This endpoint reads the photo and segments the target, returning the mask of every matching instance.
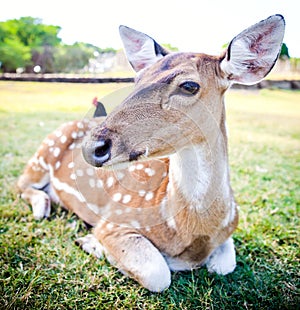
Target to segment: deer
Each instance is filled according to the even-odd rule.
[[[51,202],[58,203],[92,226],[92,232],[75,241],[85,251],[99,258],[105,256],[110,263],[145,288],[152,292],[161,292],[171,285],[171,271],[183,271],[206,266],[208,272],[226,275],[234,271],[236,264],[236,255],[233,234],[238,224],[238,208],[230,183],[226,121],[224,98],[226,91],[235,83],[250,85],[259,82],[269,73],[278,58],[284,34],[285,21],[282,15],[274,15],[249,27],[233,38],[226,50],[217,57],[202,53],[180,52],[169,52],[148,35],[126,26],[120,26],[119,31],[129,63],[137,73],[133,90],[107,117],[86,118],[66,123],[47,136],[37,151],[29,161],[17,185],[23,199],[32,206],[34,218],[39,219],[50,216]]]

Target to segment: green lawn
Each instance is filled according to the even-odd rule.
[[[34,152],[44,136],[64,121],[81,118],[87,113],[91,113],[91,101],[94,96],[102,97],[128,85],[114,84],[71,84],[12,82],[0,82],[0,227],[0,309],[7,309],[223,309],[299,309],[300,299],[299,249],[300,161],[300,92],[290,91],[262,90],[258,92],[230,91],[227,95],[227,115],[229,131],[229,146],[232,183],[240,209],[240,224],[234,236],[237,252],[237,267],[235,272],[225,277],[207,273],[205,268],[188,272],[173,273],[171,288],[160,294],[152,294],[130,279],[122,275],[104,259],[98,260],[86,254],[73,243],[75,239],[86,234],[86,227],[77,217],[56,207],[49,220],[35,221],[29,207],[15,194],[15,182],[26,162]]]

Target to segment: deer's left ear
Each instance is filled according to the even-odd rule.
[[[221,63],[221,70],[224,72],[228,79],[235,83],[247,84],[250,85],[258,82],[266,76],[274,66],[280,52],[283,38],[284,35],[285,23],[283,16],[279,15],[274,15],[250,27],[242,32],[233,39],[229,45],[228,49],[224,58]]]
[[[168,52],[149,36],[141,32],[135,30],[131,28],[124,26],[120,26],[119,29],[120,34],[125,50],[127,58],[130,63],[135,71],[137,72],[154,63],[167,54]]]

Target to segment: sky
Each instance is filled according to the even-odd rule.
[[[122,24],[143,32],[149,35],[159,43],[168,43],[182,51],[191,52],[202,52],[214,55],[218,55],[221,51],[224,44],[230,42],[233,37],[251,25],[274,14],[282,14],[286,20],[286,30],[284,40],[289,49],[290,57],[300,57],[300,0],[209,0],[205,1],[199,0],[153,0],[149,1],[139,0],[85,0],[81,1],[67,0],[7,0],[0,11],[0,21],[28,16],[39,18],[46,24],[56,25],[62,27],[59,36],[65,44],[72,44],[77,41],[93,44],[102,48],[111,47],[118,49],[122,47],[117,27]]]

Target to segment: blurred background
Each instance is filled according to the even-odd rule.
[[[153,37],[157,42],[171,50],[202,52],[217,55],[222,51],[234,36],[247,27],[274,14],[282,14],[286,20],[286,31],[280,59],[270,77],[277,79],[287,78],[298,79],[300,75],[300,44],[299,33],[300,27],[299,18],[300,2],[292,0],[281,1],[273,0],[255,0],[248,2],[235,0],[221,1],[214,0],[206,1],[193,0],[186,2],[175,0],[157,1],[140,1],[136,0],[122,1],[101,1],[89,0],[76,2],[55,0],[49,1],[27,0],[12,0],[5,3],[5,9],[1,9],[0,16],[0,72],[4,73],[67,74],[77,74],[97,76],[126,77],[134,75],[125,58],[118,32],[118,25],[123,24],[141,31]]]

